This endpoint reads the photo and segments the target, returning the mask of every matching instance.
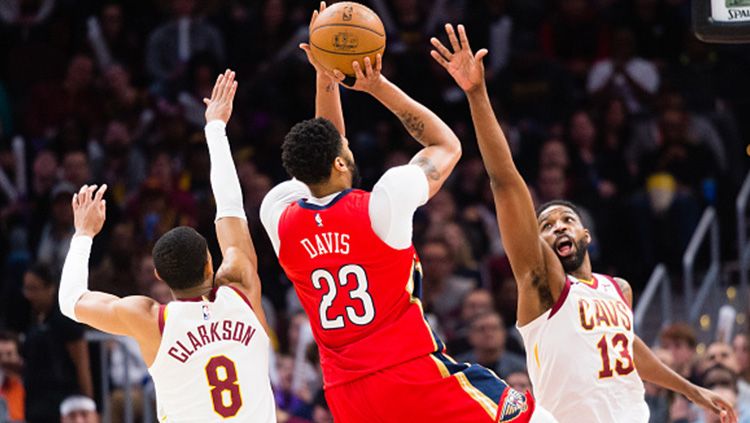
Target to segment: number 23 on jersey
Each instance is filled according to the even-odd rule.
[[[313,272],[311,277],[313,286],[320,291],[325,289],[323,281],[327,287],[327,292],[322,296],[319,309],[321,326],[325,330],[341,329],[346,326],[346,321],[357,326],[363,326],[371,323],[375,316],[375,307],[371,296],[368,291],[368,279],[365,271],[360,265],[348,264],[341,267],[335,276],[326,269],[318,269]],[[345,306],[345,314],[330,315],[329,311],[337,297],[339,287],[346,287],[350,282],[352,278],[356,284],[355,288],[349,291],[349,299],[361,304],[362,313],[358,314],[356,309],[351,305]]]

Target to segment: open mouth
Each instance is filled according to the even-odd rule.
[[[555,250],[559,256],[564,257],[569,256],[573,251],[574,242],[570,238],[566,236],[562,236],[555,242]]]

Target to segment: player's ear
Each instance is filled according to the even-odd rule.
[[[592,240],[592,238],[588,229],[584,228],[585,238],[587,244],[590,244]]]
[[[337,156],[334,161],[334,166],[333,164],[334,169],[340,172],[345,172],[348,168],[346,164],[346,161],[341,156]]]
[[[154,274],[157,279],[161,281],[166,283],[162,277],[161,277],[156,269],[154,269]]]
[[[204,266],[204,276],[207,277],[213,274],[213,270],[212,257],[209,251],[207,249],[207,258],[206,262]]]

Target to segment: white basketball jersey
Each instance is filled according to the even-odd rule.
[[[160,326],[162,330],[162,340],[156,357],[149,370],[154,382],[160,422],[217,422],[226,421],[276,423],[275,406],[269,378],[269,339],[244,294],[231,287],[223,286],[215,290],[215,300],[199,299],[192,301],[172,301],[160,311]]]
[[[649,418],[649,411],[644,398],[644,388],[635,366],[633,356],[633,314],[615,281],[603,275],[594,275],[593,281],[583,281],[568,275],[565,286],[556,304],[549,310],[525,326],[518,328],[523,338],[527,354],[527,365],[537,403],[552,413],[560,423],[600,422],[613,423],[646,423]]]

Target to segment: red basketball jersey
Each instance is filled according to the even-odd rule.
[[[434,336],[424,317],[419,297],[421,293],[421,268],[413,246],[402,250],[393,249],[381,240],[372,229],[368,208],[370,193],[358,190],[346,190],[325,206],[317,206],[301,200],[288,206],[281,216],[278,227],[280,243],[279,261],[293,285],[310,320],[314,337],[319,347],[325,387],[329,388],[373,373],[379,370],[443,349],[442,343]]]

